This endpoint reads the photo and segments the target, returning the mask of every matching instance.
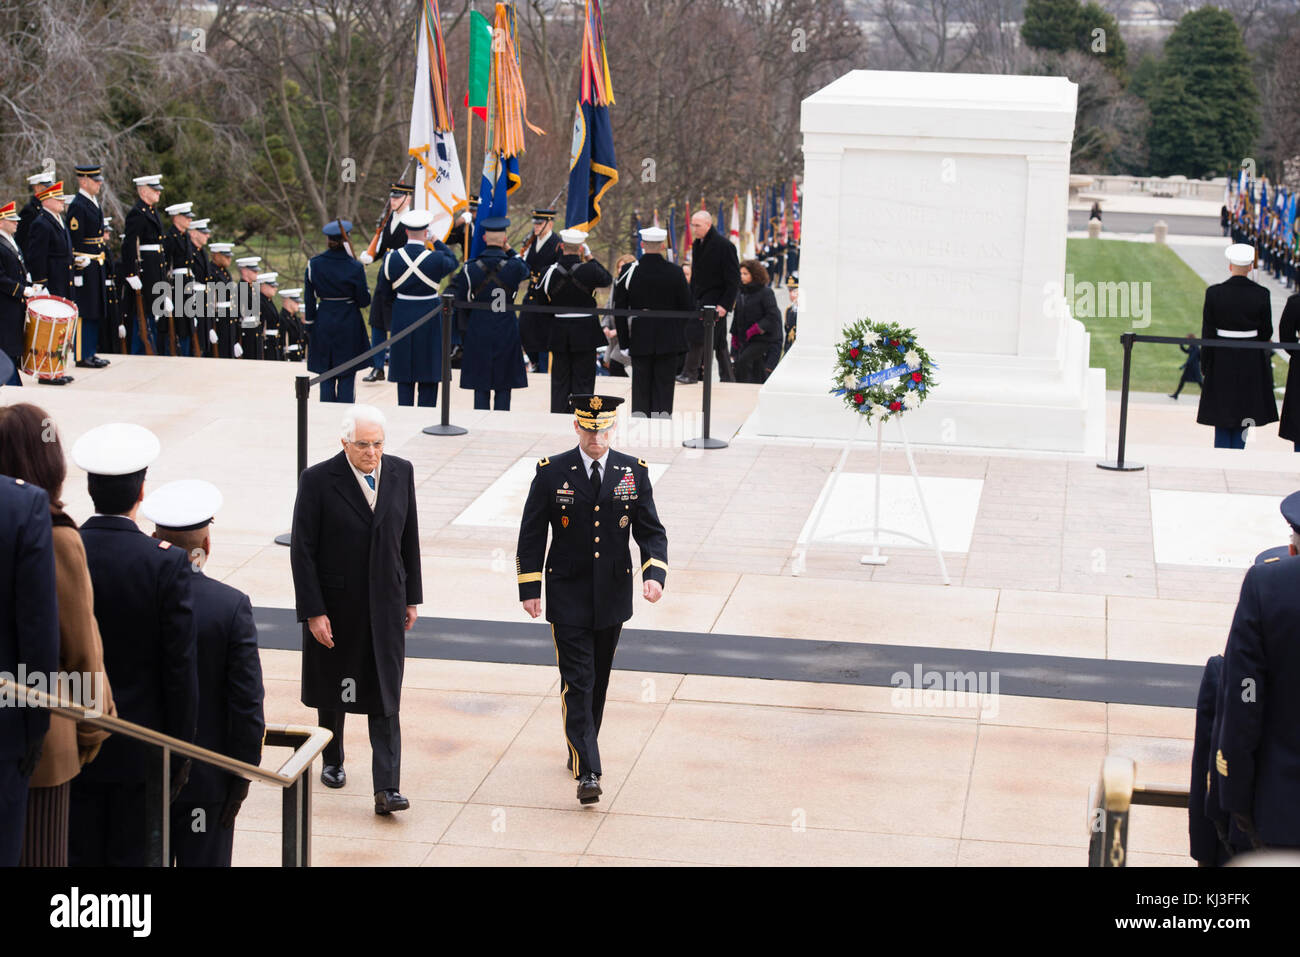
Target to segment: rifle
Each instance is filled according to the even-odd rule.
[[[391,218],[392,208],[390,199],[386,197],[384,201],[384,208],[379,217],[371,240],[365,252],[373,259],[377,254],[384,228],[388,225]],[[403,183],[415,157],[408,155],[408,161],[398,181]]]
[[[156,354],[148,334],[147,324],[144,311],[142,293],[138,290],[134,292],[136,301],[137,309],[138,334],[144,346],[146,355],[153,356]]]

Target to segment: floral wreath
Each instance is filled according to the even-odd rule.
[[[849,410],[866,416],[869,423],[874,415],[882,422],[920,406],[936,383],[932,371],[938,368],[924,348],[916,344],[914,331],[894,323],[876,323],[863,318],[845,329],[841,343],[837,346],[837,360],[832,394],[842,396]]]

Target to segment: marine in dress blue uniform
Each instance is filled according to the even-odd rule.
[[[495,410],[510,410],[512,389],[527,387],[527,376],[520,339],[520,329],[514,306],[517,289],[529,278],[529,268],[521,258],[508,254],[504,247],[510,220],[506,217],[494,217],[483,220],[485,248],[480,256],[468,263],[452,280],[451,287],[457,300],[485,303],[489,308],[460,311],[459,320],[462,332],[463,354],[459,387],[474,390],[474,409],[488,409],[490,399]]]
[[[426,246],[427,230],[433,216],[428,210],[410,210],[401,217],[408,234],[408,244],[385,255],[376,288],[376,298],[394,296],[391,331],[394,336],[415,323],[431,310],[438,310],[430,321],[408,336],[390,347],[388,379],[398,385],[398,405],[415,406],[418,385],[418,406],[429,407],[436,405],[437,387],[443,375],[442,365],[441,318],[439,306],[439,281],[457,267],[454,253],[441,241],[435,241],[432,250]]]
[[[1277,561],[1256,563],[1246,573],[1224,654],[1221,711],[1214,757],[1219,805],[1233,822],[1231,842],[1237,851],[1263,847],[1300,848],[1300,699],[1293,691],[1300,674],[1300,642],[1296,641],[1296,621],[1300,619],[1300,557],[1289,555]],[[1300,542],[1300,492],[1284,498],[1281,511],[1292,529],[1292,546]]]
[[[609,448],[608,432],[616,423],[620,397],[575,394],[571,399],[579,447],[539,461],[523,511],[516,556],[519,597],[527,613],[538,618],[545,581],[545,616],[551,626],[562,683],[561,703],[570,770],[578,783],[577,797],[582,804],[599,800],[602,766],[597,742],[612,663],[623,623],[631,617],[634,562],[630,555],[629,534],[639,545],[644,598],[654,603],[661,597],[667,574],[667,537],[656,511],[647,463]]]
[[[279,311],[275,305],[273,297],[278,289],[278,272],[260,273],[257,278],[259,289],[259,313],[263,335],[263,359],[269,361],[285,361],[284,345],[284,335]]]
[[[18,217],[14,200],[0,205],[0,349],[9,359],[8,374],[0,380],[0,385],[22,386],[17,368],[20,364],[24,344],[25,302],[31,288],[31,279],[15,235]]]
[[[343,243],[342,230],[351,231],[352,222],[335,220],[325,225],[323,232],[328,239],[329,248],[311,259],[304,274],[304,322],[307,328],[308,346],[308,371],[315,373],[324,372],[365,352],[368,346],[361,309],[371,304],[371,297],[363,265],[349,255]],[[355,395],[355,373],[353,369],[334,379],[320,382],[320,401],[353,403]]]
[[[382,226],[376,254],[381,263],[388,252],[403,247],[408,241],[406,228],[401,224],[401,217],[410,207],[410,201],[414,191],[414,185],[409,183],[392,183],[390,189],[389,207],[386,220]],[[370,311],[371,347],[376,347],[386,339],[391,325],[392,298],[375,299]],[[363,382],[383,381],[385,377],[384,369],[387,359],[387,349],[375,354],[372,361],[372,371],[363,378]],[[360,258],[364,266],[373,261],[366,251]]]
[[[178,277],[182,287],[191,280],[193,273],[193,247],[189,240],[189,230],[193,220],[193,202],[188,201],[166,207],[165,211],[172,220],[163,237],[163,245],[169,284],[174,284]],[[185,316],[180,302],[173,300],[169,292],[164,301],[164,309],[172,315],[169,321],[173,324],[176,342],[176,355],[190,357],[193,353],[193,332],[194,318]],[[170,350],[170,335],[168,339]]]
[[[143,500],[140,513],[155,524],[153,538],[170,543],[192,559],[191,589],[197,632],[198,712],[196,745],[254,765],[259,764],[265,727],[263,708],[264,690],[255,625],[248,595],[206,576],[201,569],[211,553],[210,523],[223,502],[218,488],[203,480],[181,480],[162,486]],[[230,867],[232,855],[235,818],[249,790],[249,780],[197,761],[171,809],[171,847],[173,863],[180,866]]]
[[[15,680],[22,666],[26,673],[50,676],[58,670],[60,640],[55,585],[55,567],[49,499],[44,491],[13,477],[0,476],[0,670]],[[51,715],[44,708],[0,707],[0,868],[17,866],[22,848],[30,777],[37,766]]]
[[[73,298],[78,307],[80,336],[76,366],[94,368],[108,366],[108,360],[97,357],[102,325],[109,321],[107,305],[107,280],[104,215],[97,196],[104,178],[99,164],[83,164],[75,168],[79,189],[68,206],[68,228],[71,236],[74,259]]]
[[[88,487],[97,513],[82,524],[81,533],[95,598],[94,611],[103,643],[104,665],[120,717],[191,743],[195,739],[198,705],[195,622],[189,556],[181,549],[146,536],[134,522],[148,466],[161,451],[156,436],[140,426],[116,423],[93,428],[74,444],[71,457],[88,475]],[[111,735],[96,758],[71,782],[68,862],[73,866],[144,866],[149,833],[162,825],[146,815],[146,786],[150,768],[160,759],[154,749],[122,735]],[[172,799],[185,783],[190,761],[174,761]]]
[[[158,330],[158,317],[164,314],[163,305],[153,293],[157,283],[165,281],[166,261],[163,245],[163,227],[155,206],[162,192],[161,173],[134,178],[138,199],[126,215],[122,247],[122,265],[127,289],[122,291],[127,303],[126,311],[131,318],[126,324],[130,331],[132,355],[146,355],[145,338],[154,354],[161,354]],[[143,314],[145,322],[145,337],[141,337],[139,317]]]

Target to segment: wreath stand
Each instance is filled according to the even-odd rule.
[[[944,586],[951,583],[933,525],[901,416],[896,417],[905,453],[926,524],[929,540],[924,540],[901,530],[880,528],[880,515],[881,484],[883,469],[883,421],[876,422],[876,439],[877,461],[874,497],[874,519],[871,528],[873,536],[872,551],[859,560],[862,565],[885,565],[889,559],[880,552],[880,533],[884,531],[933,548]],[[851,438],[845,445],[840,457],[832,471],[829,486],[808,527],[807,537],[814,536],[823,512],[833,496],[836,484],[846,462],[849,453],[858,440],[865,417],[858,413],[858,421]],[[796,545],[796,553],[806,550],[807,539],[802,535]],[[849,532],[861,530],[853,527]]]

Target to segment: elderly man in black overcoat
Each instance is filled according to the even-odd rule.
[[[318,710],[319,723],[335,735],[323,753],[322,783],[336,789],[345,786],[343,736],[345,713],[368,715],[376,814],[408,809],[410,803],[400,792],[400,729],[398,716],[405,655],[405,632],[413,626],[423,594],[412,463],[383,453],[385,419],[375,407],[356,404],[344,416],[341,453],[306,470],[301,477],[291,533],[291,561],[298,619],[303,622],[302,703]]]

